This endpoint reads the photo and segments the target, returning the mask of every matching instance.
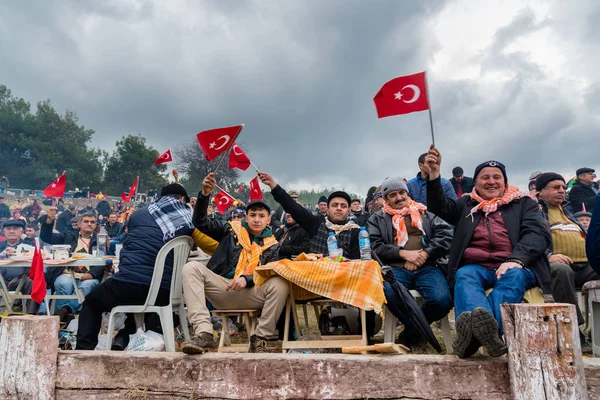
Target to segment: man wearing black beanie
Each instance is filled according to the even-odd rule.
[[[552,172],[546,172],[538,176],[536,180],[536,188],[542,213],[549,224],[552,236],[552,240],[547,250],[547,254],[550,264],[552,275],[552,293],[555,301],[562,303],[568,303],[576,306],[579,326],[585,322],[577,301],[575,287],[581,287],[590,280],[599,280],[600,276],[592,268],[588,262],[586,251],[585,229],[573,215],[569,204],[566,200],[566,186],[564,178],[559,174]],[[591,352],[591,345],[587,344],[584,336],[580,331],[580,339],[583,352]]]

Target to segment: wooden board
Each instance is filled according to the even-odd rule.
[[[407,354],[411,351],[405,346],[393,343],[385,343],[381,344],[377,344],[368,346],[364,346],[346,347],[342,348],[342,353],[347,354]]]

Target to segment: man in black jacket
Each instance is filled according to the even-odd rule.
[[[275,236],[279,243],[279,255],[280,259],[286,258],[291,259],[293,255],[298,255],[304,252],[307,253],[310,251],[310,238],[307,233],[293,218],[290,213],[285,213],[286,220],[284,224],[275,232]]]
[[[254,334],[250,338],[250,352],[266,352],[273,349],[272,340],[277,340],[276,323],[285,305],[289,291],[287,282],[282,277],[272,277],[259,287],[254,288],[253,273],[256,267],[278,259],[278,244],[269,227],[270,217],[270,208],[262,201],[253,201],[247,204],[245,220],[239,221],[231,221],[226,225],[207,217],[207,209],[212,191],[216,185],[215,174],[211,173],[203,179],[202,190],[198,195],[193,217],[194,224],[200,231],[219,243],[210,260],[206,265],[201,262],[195,261],[186,264],[183,268],[183,280],[184,298],[188,308],[188,319],[193,327],[197,337],[185,343],[182,351],[187,354],[199,354],[210,348],[216,348],[209,311],[206,304],[207,299],[216,309],[262,309]]]
[[[70,253],[87,253],[91,255],[93,247],[97,246],[97,238],[95,232],[97,225],[97,220],[94,213],[84,213],[81,217],[79,224],[79,230],[73,232],[53,233],[54,219],[57,209],[52,207],[48,212],[46,219],[42,221],[40,233],[40,238],[45,242],[51,244],[66,244],[71,246]],[[56,295],[72,295],[74,292],[74,286],[70,275],[64,266],[63,267],[49,268],[45,274],[47,288],[54,291]],[[90,268],[86,267],[78,268],[77,278],[77,284],[85,297],[99,284],[103,277],[104,273],[104,266],[94,266]],[[58,299],[55,304],[57,315],[66,315],[79,312],[81,305],[76,299]]]
[[[325,255],[329,255],[327,244],[329,232],[333,232],[337,238],[338,248],[343,249],[343,256],[355,260],[360,258],[360,252],[358,238],[360,227],[354,222],[348,220],[351,198],[346,192],[338,191],[331,193],[327,201],[326,215],[313,215],[302,206],[292,199],[288,193],[276,183],[269,173],[259,173],[259,177],[263,183],[271,188],[271,193],[276,201],[281,205],[286,212],[291,214],[293,218],[308,234],[311,239],[310,244],[310,252]]]
[[[473,179],[469,177],[465,177],[463,169],[459,165],[452,170],[453,178],[449,179],[455,191],[458,198],[459,198],[465,194],[471,193],[474,187],[474,183]]]
[[[4,205],[4,197],[0,196],[0,219],[3,218],[9,219],[11,218],[11,214],[9,208],[5,203]]]
[[[68,209],[63,211],[58,217],[56,223],[56,230],[62,233],[73,231],[71,220],[76,216],[76,205],[72,203],[68,203]]]
[[[117,215],[116,213],[112,212],[108,215],[108,220],[105,226],[105,228],[107,232],[108,238],[112,240],[113,239],[118,236],[121,231],[122,227],[122,224],[118,222]]]
[[[370,216],[368,212],[363,209],[360,199],[351,199],[351,213],[356,219],[357,225],[366,227]]]
[[[504,165],[496,161],[483,162],[474,170],[475,190],[472,194],[455,200],[449,199],[444,195],[440,181],[441,154],[432,145],[426,159],[428,209],[455,227],[448,267],[450,283],[454,284],[454,299],[457,334],[455,345],[458,356],[464,358],[473,355],[482,344],[491,356],[499,356],[506,353],[506,347],[500,336],[501,328],[500,303],[520,303],[526,290],[538,285],[546,293],[551,293],[551,275],[548,260],[545,254],[551,242],[550,231],[539,210],[538,204],[525,193],[519,192],[518,188],[509,186]],[[488,289],[494,289],[488,296],[484,292]]]
[[[408,189],[402,178],[388,178],[381,184],[382,192],[385,203],[383,210],[379,211],[369,219],[368,226],[372,249],[385,265],[392,266],[397,281],[409,289],[416,289],[425,300],[422,310],[430,323],[445,317],[453,306],[450,291],[444,274],[436,265],[436,260],[448,254],[452,239],[452,228],[438,217],[427,211],[427,207],[412,200],[408,194]],[[399,338],[399,342],[409,347],[422,347],[425,341],[397,305],[401,300],[397,298],[395,292],[388,282],[384,282],[384,289],[388,306],[394,315],[398,316],[405,327]]]
[[[585,167],[577,170],[576,173],[577,178],[569,194],[569,200],[571,204],[573,212],[583,211],[584,209],[589,212],[593,212],[599,192],[597,186],[594,185],[594,169]]]

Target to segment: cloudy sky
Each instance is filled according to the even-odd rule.
[[[8,0],[0,2],[0,82],[32,103],[49,97],[59,111],[76,110],[82,124],[96,131],[92,145],[110,150],[121,136],[140,132],[159,152],[190,141],[198,131],[241,123],[247,124],[241,138],[247,153],[262,170],[269,171],[285,188],[342,187],[362,194],[388,176],[415,176],[418,157],[431,143],[427,111],[377,120],[372,98],[384,82],[395,77],[427,70],[437,145],[444,156],[443,175],[449,177],[452,167],[462,165],[469,176],[479,162],[492,158],[506,163],[510,181],[524,187],[532,170],[554,170],[570,176],[581,166],[599,167],[600,66],[600,2],[593,0],[552,1],[494,0],[419,1],[297,0],[134,0],[76,1]],[[251,179],[250,169],[243,177]]]

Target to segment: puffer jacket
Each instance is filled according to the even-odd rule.
[[[229,223],[224,224],[207,216],[207,207],[209,203],[209,197],[204,197],[201,191],[198,195],[193,217],[194,224],[200,232],[208,236],[219,243],[210,260],[207,265],[208,269],[221,276],[232,278],[242,250],[236,235]],[[279,245],[275,244],[264,251],[261,256],[259,265],[264,265],[270,262],[278,260]],[[247,282],[247,288],[254,286],[253,275],[243,275]]]

